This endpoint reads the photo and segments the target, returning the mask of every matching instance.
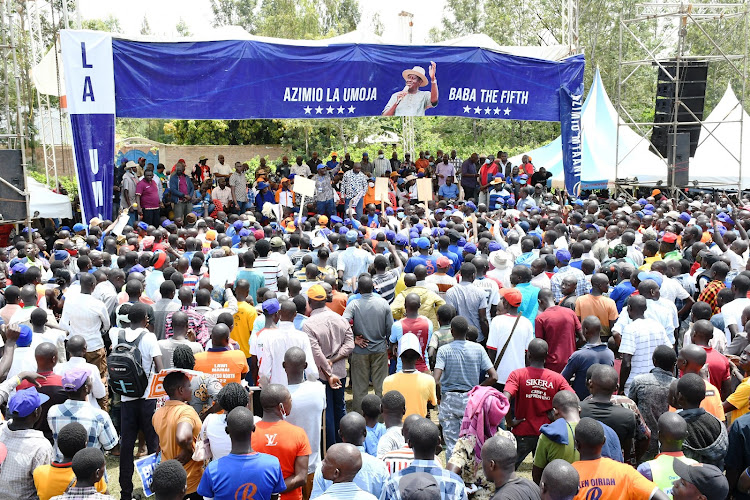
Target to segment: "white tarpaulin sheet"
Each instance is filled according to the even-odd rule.
[[[29,192],[29,212],[32,217],[47,218],[72,218],[72,208],[69,196],[55,193],[49,189],[43,184],[30,177],[27,177],[27,188]]]

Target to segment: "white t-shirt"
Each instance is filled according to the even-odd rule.
[[[516,327],[510,342],[497,369],[498,377],[498,383],[505,383],[510,372],[525,366],[525,352],[534,335],[533,326],[527,318],[521,316]],[[493,318],[490,324],[487,342],[487,347],[497,350],[495,357],[490,356],[493,363],[506,343],[517,317],[507,314],[503,314]]]
[[[654,367],[652,358],[654,350],[661,345],[667,345],[671,347],[672,343],[668,337],[662,324],[655,320],[646,318],[641,318],[632,322],[623,328],[621,344],[619,349],[620,353],[632,355],[631,370],[624,389],[626,394],[633,379],[638,375],[650,372]]]
[[[142,358],[141,363],[147,377],[149,377],[155,368],[153,361],[157,356],[161,356],[161,351],[156,337],[153,332],[146,331],[138,346]],[[140,329],[134,330],[130,328],[110,328],[109,333],[112,349],[119,344],[119,335],[121,331],[125,331],[125,340],[132,343],[140,334],[145,329]],[[142,398],[137,398],[126,396],[121,396],[121,401],[133,401]]]
[[[673,303],[678,299],[684,300],[690,297],[688,293],[677,280],[664,276],[662,285],[660,288],[660,298]]]
[[[288,388],[292,398],[292,409],[287,418],[288,422],[301,428],[305,431],[309,440],[312,452],[309,457],[308,468],[308,474],[313,473],[320,462],[320,455],[322,419],[322,413],[326,407],[326,388],[320,381],[306,381],[300,384],[289,385]]]
[[[730,325],[736,325],[740,332],[744,331],[744,325],[741,324],[742,313],[744,309],[750,305],[750,299],[746,298],[738,298],[726,304],[721,308],[721,312],[724,318],[725,326],[725,333],[727,338],[731,343],[731,334],[729,328]]]
[[[88,371],[93,384],[92,389],[88,396],[89,403],[96,409],[100,409],[97,399],[103,398],[106,394],[106,389],[102,381],[98,367],[90,363],[86,362],[85,358],[79,357],[71,357],[67,362],[59,363],[54,367],[54,373],[58,375],[62,376],[69,371],[75,369],[84,369]]]
[[[206,436],[210,444],[211,452],[213,460],[217,460],[227,455],[231,452],[231,440],[229,436],[226,432],[226,413],[222,414],[211,414],[207,416],[202,425],[201,432],[201,438]]]
[[[213,174],[225,175],[229,176],[232,172],[232,167],[228,164],[226,162],[222,165],[223,164],[216,162],[218,163],[214,165],[212,169]]]
[[[492,279],[485,277],[481,279],[475,279],[473,283],[476,286],[482,289],[485,293],[487,304],[486,314],[489,322],[492,319],[491,314],[491,306],[498,306],[500,298],[499,293],[499,285]]]
[[[259,376],[263,387],[266,383],[288,385],[287,375],[283,367],[284,356],[287,350],[292,347],[299,347],[304,351],[307,363],[305,374],[307,381],[316,381],[319,377],[317,366],[313,358],[310,341],[306,333],[295,329],[292,322],[279,322],[279,328],[274,335],[267,336],[264,340],[263,353],[264,355],[259,367]]]

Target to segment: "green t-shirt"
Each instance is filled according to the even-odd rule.
[[[543,434],[541,434],[537,444],[536,453],[534,457],[534,465],[542,469],[553,460],[557,459],[561,459],[571,463],[580,460],[579,452],[575,449],[574,436],[574,431],[577,423],[568,423],[568,445],[556,443]]]

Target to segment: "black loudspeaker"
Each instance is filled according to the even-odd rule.
[[[27,211],[26,198],[11,188],[4,182],[0,181],[0,214],[5,221],[21,221],[27,219]],[[23,173],[22,156],[20,150],[0,150],[0,178],[23,192],[25,185]]]
[[[682,102],[677,111],[677,122],[694,122],[703,119],[708,63],[696,61],[681,61],[679,67],[679,89],[676,88],[677,83],[671,79],[677,75],[677,64],[673,61],[665,61],[658,69],[657,87],[655,107],[654,125],[651,138],[652,150],[657,151],[665,158],[669,157],[671,145],[669,137],[673,134],[689,133],[689,157],[694,156],[699,139],[701,125],[677,125],[676,130],[673,125],[675,109],[675,96]]]
[[[689,165],[691,138],[690,133],[670,134],[667,142],[669,166],[668,175],[668,185],[678,187],[687,187],[689,180]],[[673,144],[677,146],[674,149]]]

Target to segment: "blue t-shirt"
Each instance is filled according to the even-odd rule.
[[[447,199],[457,199],[459,195],[459,189],[457,185],[453,184],[449,186],[446,184],[439,187],[438,195]]]
[[[626,304],[627,299],[636,291],[635,287],[631,284],[630,280],[624,280],[614,287],[614,288],[610,294],[610,298],[615,301],[618,313],[622,312],[622,311]]]
[[[377,456],[377,449],[379,440],[386,431],[386,427],[383,423],[377,422],[374,428],[366,427],[367,434],[365,440],[364,446],[365,450],[368,454],[373,456]]]
[[[240,498],[259,500],[270,500],[272,494],[284,492],[286,488],[279,461],[276,457],[262,453],[254,453],[249,455],[241,455],[231,454],[211,462],[207,467],[202,477],[197,491],[199,495],[220,500],[234,500]]]
[[[584,347],[572,354],[561,374],[565,379],[570,380],[574,374],[576,379],[570,384],[582,402],[590,393],[586,385],[586,373],[590,366],[594,364],[604,364],[610,366],[614,366],[614,354],[605,343],[596,345],[586,344]]]
[[[433,274],[437,269],[437,258],[433,255],[426,255],[416,254],[411,257],[407,262],[404,269],[404,273],[412,273],[417,265],[424,265],[427,269],[427,275]]]

